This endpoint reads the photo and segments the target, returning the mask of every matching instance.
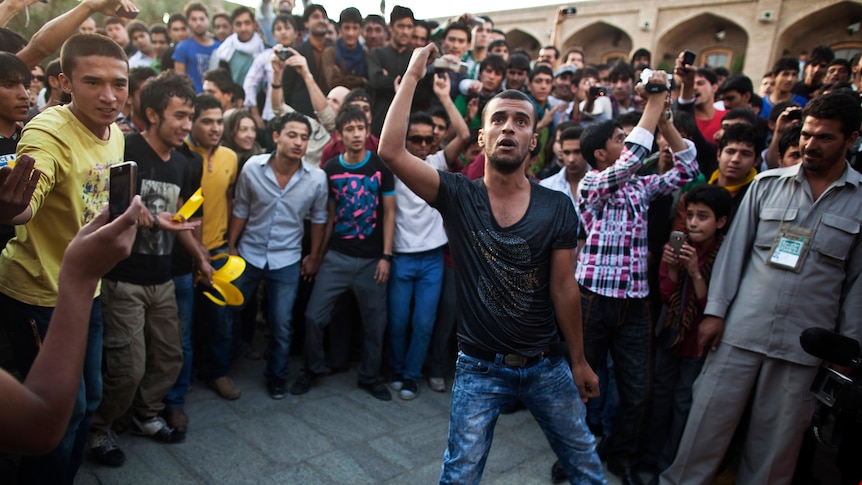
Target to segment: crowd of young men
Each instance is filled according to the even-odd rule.
[[[347,7],[335,23],[322,5],[311,4],[297,17],[291,0],[217,13],[194,1],[162,25],[105,17],[100,32],[92,14],[135,8],[126,0],[88,0],[45,26],[29,45],[6,35],[0,55],[0,212],[5,248],[0,256],[0,308],[5,316],[2,335],[13,353],[1,362],[23,378],[32,369],[61,293],[60,265],[69,242],[107,203],[110,167],[129,159],[137,162],[137,231],[129,256],[106,270],[93,300],[77,398],[65,433],[49,453],[20,459],[13,478],[24,483],[71,483],[87,449],[98,462],[119,467],[126,460],[115,433],[126,430],[167,443],[183,441],[190,427],[184,399],[195,376],[226,400],[242,397],[228,374],[237,357],[260,358],[252,338],[259,293],[268,329],[264,381],[271,398],[306,394],[358,356],[357,385],[378,400],[417,399],[425,377],[431,390],[443,393],[454,369],[449,437],[441,483],[480,481],[498,415],[522,404],[534,414],[558,458],[551,478],[576,483],[604,483],[602,463],[625,484],[642,484],[645,472],[661,483],[708,483],[729,465],[740,483],[791,483],[802,442],[814,408],[808,389],[821,361],[803,353],[797,339],[805,327],[818,326],[860,340],[858,285],[860,280],[859,151],[861,60],[836,59],[829,47],[814,48],[801,71],[798,58],[780,57],[756,94],[749,76],[684,63],[682,52],[670,70],[648,73],[649,92],[639,82],[651,54],[640,48],[629,63],[590,65],[581,50],[543,47],[536,58],[509,46],[490,18],[467,14],[442,24],[416,20],[411,9],[396,5],[386,19]],[[235,284],[245,303],[227,307],[202,294],[229,255],[242,257],[246,268]],[[224,120],[247,115],[257,132],[255,148],[243,151]],[[748,402],[740,463],[724,460]],[[204,207],[188,220],[174,214],[200,188]],[[58,65],[38,66],[42,56],[63,44]],[[859,482],[859,465],[848,459],[840,470]],[[301,349],[302,366],[288,366],[292,347]],[[671,229],[684,233],[677,249],[669,239]],[[691,188],[702,183],[721,194],[711,195]]]

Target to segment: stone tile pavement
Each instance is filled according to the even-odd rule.
[[[88,459],[78,474],[75,485],[115,484],[434,484],[439,478],[447,432],[450,392],[436,394],[422,382],[419,396],[413,401],[403,401],[394,395],[392,402],[381,402],[356,386],[356,374],[353,370],[319,380],[308,394],[273,401],[266,392],[262,362],[239,359],[232,370],[232,377],[244,393],[237,401],[225,401],[197,380],[188,396],[186,411],[190,418],[189,432],[184,443],[167,445],[126,433],[119,436],[119,444],[128,457],[125,465],[118,468],[103,467]],[[543,434],[529,412],[523,411],[500,417],[484,475],[483,484],[550,484],[550,468],[555,459]],[[301,363],[292,358],[290,382],[294,379]],[[615,476],[608,474],[609,484],[619,483]]]

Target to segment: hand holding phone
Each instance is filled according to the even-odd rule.
[[[137,191],[137,163],[130,161],[121,164],[113,165],[110,170],[109,193],[109,201],[110,219],[114,220],[128,209]]]
[[[685,234],[680,231],[671,231],[669,243],[673,250],[675,255],[679,256],[681,252],[682,246],[685,241]]]

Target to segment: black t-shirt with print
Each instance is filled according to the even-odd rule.
[[[532,183],[529,206],[523,218],[509,227],[501,228],[493,215],[483,179],[469,181],[465,176],[441,171],[437,199],[433,205],[442,214],[456,271],[458,307],[458,337],[461,342],[496,353],[514,353],[526,356],[537,355],[559,339],[553,305],[550,294],[551,255],[553,249],[569,249],[577,247],[578,218],[570,200],[563,194]]]
[[[166,162],[158,156],[141,134],[131,134],[126,137],[125,160],[137,162],[138,195],[140,193],[144,206],[154,215],[159,212],[177,213],[177,204],[179,199],[187,200],[192,193],[192,184],[188,177],[185,157],[175,150],[171,151],[170,159]],[[162,230],[139,229],[129,258],[117,264],[104,278],[140,285],[153,285],[165,283],[171,279],[171,255],[176,233]]]

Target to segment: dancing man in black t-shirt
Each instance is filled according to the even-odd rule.
[[[524,164],[537,142],[535,107],[523,93],[508,90],[490,100],[483,111],[479,143],[486,157],[485,178],[472,182],[460,175],[435,170],[412,156],[405,148],[407,117],[415,88],[437,48],[432,44],[415,52],[387,116],[379,150],[381,158],[408,187],[439,210],[443,216],[457,273],[459,355],[453,392],[448,441],[440,483],[479,483],[488,453],[496,420],[501,411],[521,399],[537,420],[573,483],[604,483],[602,466],[595,452],[595,440],[584,422],[585,410],[582,401],[598,395],[598,380],[583,356],[580,296],[572,271],[577,243],[577,218],[569,198],[530,182],[524,174]],[[571,369],[562,355],[566,347],[571,356]],[[557,328],[561,330],[567,344],[561,345]]]

